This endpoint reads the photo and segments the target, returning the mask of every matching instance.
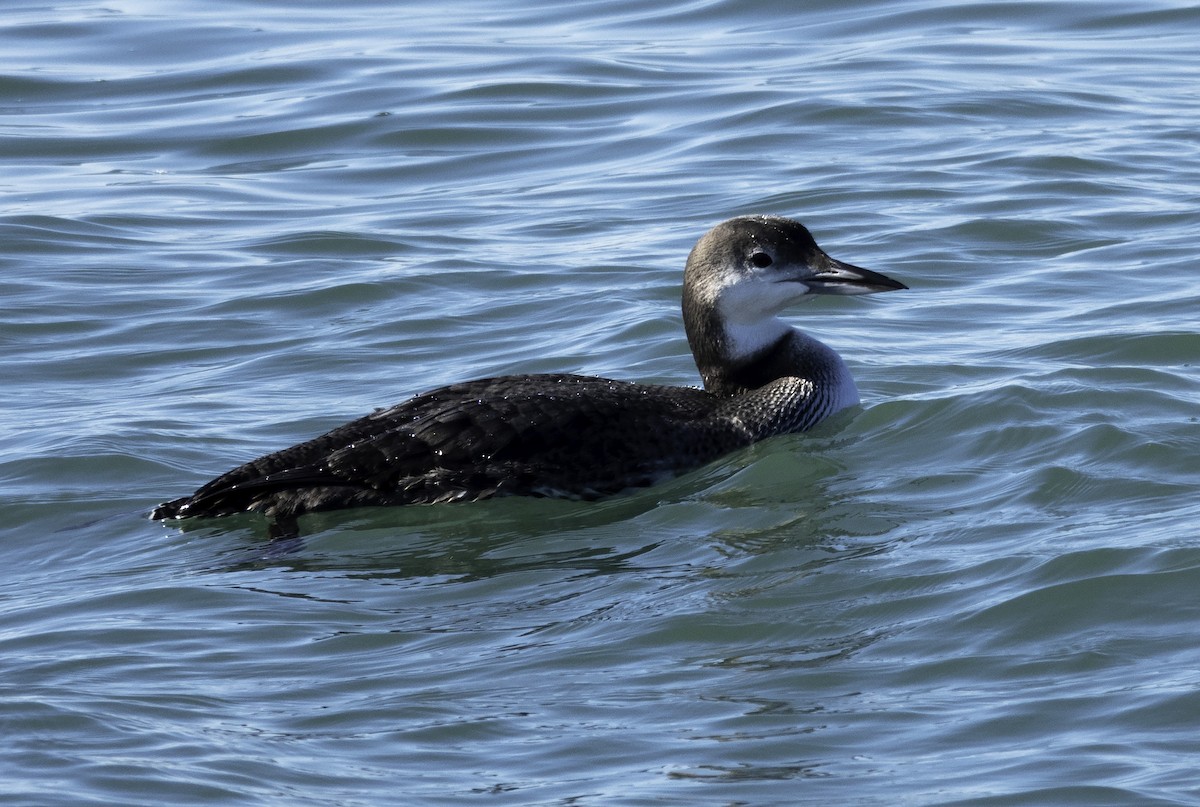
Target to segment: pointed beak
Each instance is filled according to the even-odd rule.
[[[813,294],[852,295],[907,289],[906,285],[879,273],[841,262],[822,253],[813,273],[800,279]]]

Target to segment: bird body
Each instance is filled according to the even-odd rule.
[[[303,513],[350,507],[467,501],[507,495],[595,498],[642,486],[701,466],[734,450],[776,434],[801,431],[858,401],[856,386],[840,357],[830,348],[775,316],[784,307],[810,293],[855,294],[906,288],[893,279],[828,258],[799,223],[775,216],[733,218],[713,229],[693,248],[685,271],[683,305],[685,328],[706,389],[642,384],[578,375],[514,375],[451,384],[350,422],[313,439],[251,461],[212,480],[191,495],[160,505],[151,516],[157,519],[214,516],[251,511],[290,520]]]

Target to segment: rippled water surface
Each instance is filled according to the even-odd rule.
[[[1195,258],[1200,206],[1200,9],[1187,2],[730,2],[428,3],[81,2],[8,7],[0,34],[0,267],[0,790],[5,804],[1156,805],[1200,803],[1195,751],[1200,715],[1200,307]],[[678,313],[680,270],[693,241],[714,222],[747,211],[800,217],[832,255],[903,279],[912,291],[869,298],[823,298],[789,315],[843,353],[863,393],[863,408],[810,434],[772,440],[663,486],[599,503],[507,500],[472,505],[336,513],[307,519],[301,541],[268,543],[263,524],[249,516],[168,528],[146,519],[148,509],[239,463],[440,383],[507,372],[579,372],[674,384],[697,384]]]

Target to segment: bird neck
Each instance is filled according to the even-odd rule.
[[[711,308],[706,311],[689,310],[685,304],[685,326],[690,346],[706,390],[718,396],[734,396],[756,389],[783,377],[795,377],[810,380],[819,396],[829,396],[836,409],[858,403],[858,395],[852,378],[842,359],[835,351],[816,339],[774,317],[765,318],[757,323],[728,323]]]

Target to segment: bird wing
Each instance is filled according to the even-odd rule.
[[[397,406],[372,413],[308,441],[246,463],[203,486],[193,496],[163,505],[156,515],[214,515],[250,509],[320,509],[351,504],[397,504],[486,497],[500,493],[574,495],[588,498],[651,482],[663,473],[697,466],[753,439],[730,430],[711,429],[711,415],[721,400],[699,389],[649,386],[576,375],[505,376],[456,384],[429,391]]]

